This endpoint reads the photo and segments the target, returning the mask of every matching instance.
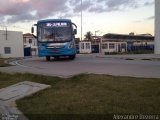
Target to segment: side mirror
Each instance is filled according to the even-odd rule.
[[[73,32],[74,35],[77,34],[77,25],[73,23],[72,24],[75,28]]]
[[[34,31],[34,27],[31,28],[31,32],[33,35]]]
[[[77,34],[77,29],[74,29],[74,34]]]

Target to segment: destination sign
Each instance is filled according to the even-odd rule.
[[[65,22],[53,22],[55,23],[49,22],[51,23],[46,23],[46,27],[67,27],[69,24]]]

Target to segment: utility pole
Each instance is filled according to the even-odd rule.
[[[160,54],[160,1],[159,0],[155,0],[155,42],[154,40],[155,44],[154,43],[155,48],[154,53],[156,54]]]
[[[96,30],[95,33],[95,38],[94,43],[96,43],[96,37],[97,37],[96,33],[100,31],[98,30]]]
[[[7,30],[7,26],[6,29],[6,35],[5,33],[6,37],[6,41],[7,39],[8,34]]]
[[[83,30],[82,25],[82,19],[83,21],[82,16],[82,6],[83,8],[82,4],[82,0],[81,1],[81,42],[82,40],[82,32],[83,32],[82,28]]]
[[[95,32],[95,36],[96,38],[96,33],[100,31],[98,30],[96,31]]]

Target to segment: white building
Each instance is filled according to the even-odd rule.
[[[115,42],[105,41],[107,42],[103,42],[101,46],[101,52],[104,53],[113,53],[122,52],[126,52],[127,50],[127,42]]]
[[[155,0],[155,54],[160,54],[160,0]]]
[[[32,34],[28,33],[24,34],[23,35],[24,48],[30,47],[31,49],[31,55],[37,55],[38,52],[37,47],[37,41],[36,37]]]
[[[22,32],[10,31],[8,31],[0,30],[0,57],[4,58],[8,58],[12,57],[10,58],[24,57],[23,39],[23,35]]]
[[[81,41],[83,42],[79,42],[79,52],[82,53],[91,53],[92,52],[91,43],[90,41]]]
[[[135,49],[137,50],[144,49],[153,49],[154,43],[153,45],[154,41],[154,37],[152,35],[148,34],[143,34],[139,35],[129,34],[130,35],[124,34],[115,34],[110,33],[106,34],[102,37],[101,42],[101,52],[104,53],[124,52],[131,51]]]

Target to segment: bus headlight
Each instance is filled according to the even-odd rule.
[[[74,42],[70,42],[68,46],[68,48],[74,48]]]
[[[39,46],[39,50],[45,50],[45,46]]]

